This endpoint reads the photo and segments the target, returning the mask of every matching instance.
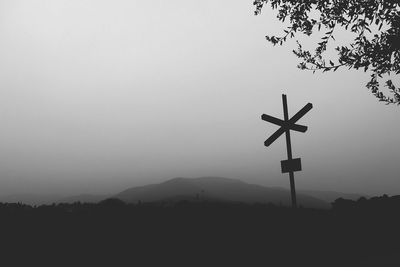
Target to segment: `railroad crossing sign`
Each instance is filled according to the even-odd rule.
[[[290,181],[291,192],[292,206],[295,207],[297,206],[294,178],[294,172],[301,171],[301,159],[297,158],[293,159],[292,154],[290,134],[290,130],[298,131],[303,133],[307,131],[307,126],[296,124],[296,122],[312,109],[313,105],[310,103],[307,104],[291,118],[289,119],[287,103],[287,98],[285,94],[282,94],[283,108],[284,116],[284,120],[279,119],[269,115],[264,114],[260,117],[263,120],[277,125],[281,127],[267,139],[264,143],[265,146],[269,146],[278,138],[285,132],[286,137],[287,153],[288,159],[281,161],[281,169],[282,173],[289,173]]]

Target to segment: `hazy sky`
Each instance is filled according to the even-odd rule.
[[[297,188],[359,192],[371,194],[400,194],[399,162],[400,158],[400,107],[380,104],[364,86],[370,77],[361,71],[340,71],[330,74],[314,74],[296,69],[298,60],[292,53],[294,41],[283,47],[273,47],[263,39],[266,34],[279,32],[283,27],[267,9],[261,16],[253,16],[253,1],[207,0],[138,1],[134,0],[0,0],[0,194],[24,193],[92,193],[115,192],[132,186],[158,182],[174,177],[225,176],[270,186],[289,186],[288,175],[280,173],[280,160],[286,159],[284,136],[267,149],[263,145],[264,140],[278,128],[260,120],[262,112],[283,118],[281,94],[288,94],[289,111],[292,115],[309,101],[315,106],[299,123],[309,126],[308,133],[292,133],[293,155],[302,158],[303,171],[295,174]]]

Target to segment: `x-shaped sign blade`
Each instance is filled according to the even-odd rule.
[[[289,129],[304,133],[305,132],[306,132],[308,127],[306,126],[295,124],[290,124],[286,122],[285,121],[274,117],[266,114],[263,114],[261,118],[262,118],[262,120],[275,124],[279,126],[282,126]]]
[[[281,135],[287,130],[291,130],[290,129],[302,132],[305,132],[307,129],[307,127],[302,125],[296,125],[295,123],[309,111],[313,107],[311,103],[309,103],[306,105],[299,111],[288,121],[283,121],[274,117],[263,114],[262,119],[281,126],[278,130],[267,139],[264,143],[265,147],[270,145]],[[283,122],[282,124],[280,123]]]

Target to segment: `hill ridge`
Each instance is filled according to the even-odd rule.
[[[161,201],[168,199],[172,199],[178,196],[187,196],[191,198],[194,196],[201,197],[204,199],[218,199],[228,201],[251,203],[270,203],[287,206],[290,205],[290,194],[288,189],[276,189],[260,185],[247,183],[239,179],[235,179],[220,177],[207,176],[194,178],[176,177],[160,183],[137,187],[129,188],[113,196],[122,200],[128,203],[132,203],[140,201],[148,202]],[[298,194],[299,204],[305,207],[320,208],[330,208],[330,203],[302,193]]]

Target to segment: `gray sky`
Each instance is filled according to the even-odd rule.
[[[399,132],[400,128],[399,107],[382,105],[364,88],[369,77],[366,73],[346,70],[325,74],[313,74],[296,69],[297,60],[291,52],[294,41],[283,47],[273,47],[263,39],[266,34],[279,32],[283,27],[266,9],[262,16],[253,16],[253,1],[205,0],[140,1],[122,0],[0,0],[0,194],[24,193],[102,193],[115,192],[131,186],[158,182],[174,177],[225,176],[270,186],[289,186],[288,176],[280,173],[280,160],[286,159],[286,150],[283,136],[268,149],[263,146],[264,140],[278,128],[260,120],[262,112],[282,118],[281,93],[288,94],[289,111],[292,115],[309,101],[315,106],[299,123],[309,126],[309,132],[292,134],[294,157],[302,157],[303,171],[295,175],[297,188],[359,192],[371,194],[399,194],[400,180],[398,168],[400,152]]]

